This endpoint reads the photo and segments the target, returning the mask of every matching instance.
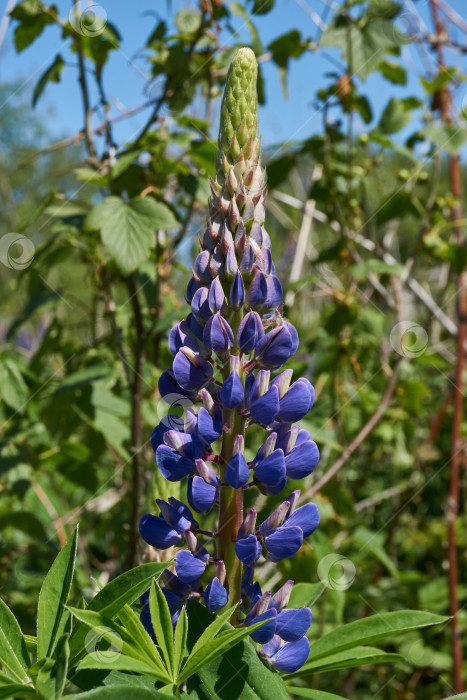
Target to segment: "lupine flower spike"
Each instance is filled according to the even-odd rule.
[[[263,592],[254,578],[255,563],[262,557],[275,562],[294,556],[319,524],[319,511],[312,502],[298,507],[300,491],[294,489],[271,514],[243,513],[243,490],[254,486],[264,494],[276,495],[287,489],[288,479],[303,479],[313,472],[319,460],[318,448],[307,431],[293,425],[307,414],[314,402],[314,389],[305,377],[292,382],[292,369],[275,373],[299,349],[296,329],[282,317],[282,288],[271,256],[271,241],[264,224],[265,173],[261,166],[257,100],[257,62],[251,49],[239,49],[230,65],[222,103],[215,179],[211,181],[210,216],[185,294],[191,311],[172,330],[168,340],[174,363],[159,379],[159,392],[169,403],[182,397],[193,403],[182,419],[170,420],[180,428],[171,430],[164,421],[154,429],[151,440],[160,472],[168,481],[186,480],[189,507],[171,497],[168,503],[157,499],[158,513],[142,516],[139,530],[146,543],[161,550],[176,546],[174,572],[164,571],[161,585],[175,623],[182,607],[191,596],[201,597],[210,613],[241,601],[244,616],[239,622],[247,626],[262,620],[267,622],[251,634],[266,662],[285,674],[296,671],[308,658],[309,644],[306,635],[312,617],[310,608],[286,608],[294,582],[288,580],[277,593]],[[218,507],[218,535],[202,544],[203,533],[192,512],[201,513]],[[245,444],[250,426],[265,435],[251,463],[245,457]],[[154,639],[146,596],[142,596],[142,619]]]

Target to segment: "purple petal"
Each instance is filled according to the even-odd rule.
[[[235,545],[235,551],[236,555],[241,562],[247,565],[253,564],[259,557],[261,553],[261,545],[254,534],[252,534],[237,541]]]
[[[156,455],[157,464],[163,477],[169,481],[179,481],[190,474],[194,469],[195,466],[193,461],[181,455],[173,449],[163,445],[162,445],[157,448]]]
[[[277,617],[276,633],[285,641],[290,642],[295,642],[305,635],[311,625],[312,617],[312,610],[308,607],[301,607],[303,608],[289,609],[282,610]]]
[[[189,518],[185,517],[185,510],[181,511],[175,508],[170,504],[161,499],[156,499],[156,502],[160,509],[162,516],[169,526],[173,527],[182,534],[191,527],[193,520],[190,512],[189,514]]]
[[[239,347],[242,352],[249,353],[254,350],[260,338],[264,337],[264,329],[260,317],[256,312],[250,311],[245,315],[240,324],[237,335],[237,342]]]
[[[202,287],[196,291],[196,292],[191,303],[191,309],[193,314],[199,323],[204,323],[210,318],[211,314],[208,301],[208,295],[209,293],[207,287]]]
[[[258,342],[255,349],[255,358],[259,359],[265,367],[278,368],[292,356],[292,337],[285,325],[281,325],[271,330],[262,338]]]
[[[205,326],[203,334],[203,338],[204,344],[218,354],[227,352],[228,349],[234,345],[234,339],[232,331],[227,321],[222,316],[218,311],[215,315],[210,317]]]
[[[224,291],[221,283],[219,277],[215,277],[210,287],[208,301],[211,314],[217,313],[218,311],[223,312],[227,309]]]
[[[212,366],[208,362],[198,355],[197,355],[187,347],[183,347],[176,355],[173,362],[173,371],[176,381],[183,389],[190,390],[200,389],[203,386],[212,378],[213,372]]]
[[[249,479],[249,468],[244,456],[239,452],[230,458],[229,462],[225,470],[225,478],[228,484],[234,488],[238,489],[245,485]]]
[[[253,310],[262,311],[267,298],[268,292],[267,277],[257,268],[254,273],[253,279],[250,285],[248,293],[248,304]]]
[[[264,656],[269,657],[273,656],[281,647],[281,638],[275,635],[272,640],[263,646],[260,651]]]
[[[146,514],[141,517],[139,527],[139,531],[141,536],[146,543],[158,549],[166,549],[179,543],[183,536],[176,530],[167,524],[162,518],[150,514]]]
[[[167,403],[172,406],[184,406],[189,405],[194,401],[195,396],[191,390],[186,390],[179,385],[172,370],[165,370],[159,379],[158,388],[162,398]]]
[[[231,409],[239,405],[244,399],[244,390],[243,385],[235,369],[224,382],[218,394],[218,398],[221,403],[230,409]]]
[[[306,415],[313,405],[315,392],[310,382],[306,378],[301,378],[296,381],[288,390],[280,401],[280,410],[278,419],[291,423],[301,420]]]
[[[216,501],[218,497],[218,492],[215,486],[207,483],[199,476],[196,476],[188,481],[187,497],[191,507],[198,512],[204,512],[210,509]]]
[[[195,352],[199,352],[200,349],[199,344],[195,338],[190,335],[188,326],[184,320],[174,326],[169,333],[169,340],[168,338],[169,349],[173,356],[184,346],[190,347]]]
[[[305,538],[312,534],[318,526],[320,521],[320,515],[318,507],[313,503],[308,503],[295,510],[293,514],[288,518],[286,520],[284,524],[286,527],[293,526],[297,526],[301,528],[303,532],[303,537]]]
[[[193,516],[189,508],[183,503],[175,498],[176,497],[171,496],[168,500],[170,505],[178,514],[187,520],[195,526],[198,527],[198,523]]]
[[[252,619],[247,625],[248,626],[266,620],[270,620],[263,625],[263,626],[251,633],[251,637],[256,643],[265,644],[272,640],[276,631],[276,620],[277,612],[275,609],[271,609]]]
[[[279,410],[279,396],[277,386],[272,385],[265,394],[253,403],[250,409],[251,417],[259,423],[266,426],[271,424],[277,417]]]
[[[298,670],[307,661],[310,651],[310,645],[307,637],[303,636],[298,642],[288,642],[281,647],[270,659],[271,662],[276,669],[283,673],[292,673]]]
[[[193,555],[190,551],[184,550],[179,550],[175,557],[175,568],[177,576],[179,577],[181,581],[188,583],[195,580],[201,576],[204,572],[206,564],[200,559]]]
[[[293,450],[285,457],[287,476],[292,479],[301,479],[312,473],[318,463],[320,457],[318,447],[314,441],[310,440],[295,446]]]
[[[267,457],[260,462],[256,467],[254,473],[256,479],[268,486],[273,486],[283,481],[286,475],[286,470],[284,454],[281,449],[276,449]]]
[[[205,605],[209,612],[216,612],[225,606],[228,601],[228,592],[215,576],[205,589],[204,596]]]
[[[243,280],[241,273],[237,271],[231,286],[229,297],[229,301],[231,306],[234,310],[238,310],[244,305],[245,301],[245,288]]]
[[[200,436],[205,443],[210,444],[216,441],[222,435],[222,415],[217,406],[213,411],[214,415],[213,417],[204,407],[200,407],[198,414],[198,430]]]
[[[279,528],[265,539],[265,545],[268,552],[268,557],[271,561],[276,562],[292,557],[297,553],[301,546],[303,541],[303,533],[300,527],[283,527]]]
[[[204,282],[211,282],[212,276],[210,269],[210,254],[208,250],[205,250],[198,254],[193,266],[193,273],[196,278]]]

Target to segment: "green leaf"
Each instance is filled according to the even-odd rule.
[[[215,616],[213,621],[207,626],[199,637],[191,650],[191,654],[195,654],[202,649],[213,639],[214,639],[225,625],[227,629],[231,628],[226,626],[226,623],[230,618],[236,608],[235,606],[225,610],[219,615]]]
[[[384,61],[380,64],[379,69],[384,77],[391,82],[395,84],[405,85],[407,81],[407,77],[406,70],[402,66],[388,61]]]
[[[69,654],[68,634],[64,634],[58,641],[54,653],[54,658],[47,658],[42,661],[39,671],[35,680],[35,685],[39,693],[49,700],[57,700],[61,697],[67,678],[67,673]]]
[[[231,13],[242,18],[250,34],[252,47],[256,55],[263,53],[263,48],[261,40],[257,30],[253,22],[252,22],[249,14],[245,7],[239,2],[231,2],[230,9],[229,7]],[[260,0],[265,4],[265,0]]]
[[[391,98],[385,108],[381,117],[379,124],[380,131],[384,134],[393,134],[398,132],[404,128],[411,120],[413,116],[412,110],[420,105],[419,100],[408,99],[402,100]]]
[[[306,688],[300,687],[288,686],[288,689],[293,695],[297,695],[301,697],[309,698],[312,700],[347,700],[344,697],[333,693]]]
[[[155,241],[155,231],[159,229],[174,229],[178,224],[172,211],[165,203],[157,201],[149,197],[132,199],[127,203],[117,196],[109,196],[103,202],[91,210],[85,221],[85,229],[90,230],[100,230],[109,258],[115,261],[122,273],[127,275],[136,270],[149,256]]]
[[[127,604],[131,605],[135,601],[148,589],[153,578],[158,576],[171,562],[143,564],[117,577],[96,594],[87,607],[88,611],[101,612],[103,616],[112,619]],[[85,624],[79,623],[75,627],[71,636],[70,645],[72,661],[75,661],[82,651],[87,631]]]
[[[76,618],[83,622],[95,632],[94,636],[86,637],[86,649],[89,650],[89,646],[95,645],[100,638],[104,638],[113,648],[107,651],[98,649],[88,654],[79,665],[78,669],[89,668],[101,668],[102,663],[106,664],[105,668],[110,668],[108,665],[112,659],[126,664],[125,657],[129,657],[134,660],[146,664],[151,670],[151,676],[166,683],[171,681],[170,677],[161,666],[160,658],[155,645],[146,643],[151,641],[140,622],[141,628],[146,636],[143,643],[131,633],[135,630],[128,630],[114,621],[97,612],[68,607]],[[119,666],[118,670],[122,670]]]
[[[378,275],[386,274],[399,276],[403,273],[404,267],[402,264],[396,263],[392,264],[378,259],[370,259],[351,266],[352,275],[357,279],[361,280],[365,280],[370,273]]]
[[[183,661],[188,653],[187,646],[188,620],[185,607],[182,607],[175,629],[174,644],[174,671],[175,677],[177,677]]]
[[[288,63],[290,58],[299,58],[305,50],[305,46],[302,40],[299,30],[294,30],[282,35],[269,44],[268,49],[272,54],[272,58],[278,67],[281,78],[284,95],[288,96],[286,78]]]
[[[167,667],[173,679],[175,678],[174,663],[174,640],[171,616],[166,598],[157,582],[153,581],[150,592],[149,601],[150,615],[157,641],[160,647]]]
[[[168,696],[156,690],[150,690],[143,688],[139,688],[135,690],[134,686],[122,684],[123,685],[114,685],[105,687],[99,687],[84,693],[66,696],[67,700],[76,698],[80,700],[167,700]]]
[[[385,537],[383,533],[378,533],[372,532],[363,527],[358,527],[353,534],[353,538],[365,549],[369,551],[386,567],[390,574],[396,578],[400,577],[396,566],[386,552],[384,545]]]
[[[34,698],[37,700],[40,698],[32,687],[27,685],[13,684],[14,683],[3,686],[0,687],[0,699],[7,698]]]
[[[22,413],[29,396],[29,391],[21,373],[19,363],[5,354],[0,354],[0,395],[3,400],[9,407],[18,412]]]
[[[420,212],[415,203],[412,194],[406,191],[400,191],[392,194],[387,197],[380,206],[377,212],[375,219],[377,224],[380,225],[390,220],[397,218],[402,218],[410,215],[416,217],[420,217]]]
[[[150,676],[166,683],[167,678],[157,672],[151,664],[147,660],[137,659],[122,653],[116,654],[114,650],[107,651],[103,650],[98,652],[98,654],[90,654],[85,656],[80,662],[78,668],[80,669],[113,670],[131,672]]]
[[[45,12],[45,5],[39,0],[23,0],[14,7],[10,14],[13,19],[18,20],[20,24],[15,29],[14,35],[15,47],[18,53],[22,51],[30,45],[42,32],[46,25],[54,23],[55,21],[51,14]]]
[[[159,672],[166,677],[167,674],[166,669],[161,658],[158,650],[153,641],[149,636],[145,628],[141,622],[139,616],[129,605],[125,605],[119,612],[118,617],[121,622],[133,640],[135,645],[145,652],[147,657],[152,659],[152,663],[156,665]]]
[[[0,657],[2,666],[18,680],[27,682],[29,678],[27,671],[30,664],[30,659],[26,644],[17,620],[4,601],[0,598]]]
[[[305,606],[312,606],[320,597],[326,587],[325,583],[320,582],[318,583],[295,583],[292,590],[289,602],[289,607],[293,608]]]
[[[274,8],[275,4],[275,0],[253,0],[253,6],[251,10],[252,14],[262,15],[268,13]]]
[[[392,663],[404,660],[404,657],[396,653],[388,653],[375,647],[356,647],[325,657],[325,659],[308,662],[298,671],[287,676],[287,678],[291,678],[342,669],[370,665],[374,665]]]
[[[37,619],[37,654],[39,659],[51,656],[57,641],[65,632],[65,628],[69,615],[65,608],[71,587],[74,571],[76,555],[78,531],[77,525],[71,539],[58,555],[52,565],[41,588],[38,604]]]
[[[422,131],[422,135],[430,140],[439,148],[446,150],[449,154],[453,155],[457,154],[460,149],[467,140],[467,127],[456,125],[446,125],[433,123],[426,126]]]
[[[60,83],[61,74],[65,64],[61,55],[57,54],[53,62],[40,77],[33,91],[32,106],[34,107],[45,88],[48,82]]]
[[[196,676],[192,676],[188,682],[188,690],[199,691],[199,697],[215,700],[288,700],[289,696],[284,682],[279,674],[273,673],[260,659],[254,645],[249,639],[245,639],[218,658],[200,669]],[[201,605],[193,601],[188,607],[189,632],[188,637],[188,647],[191,649],[214,617]],[[228,630],[230,625],[224,623],[223,629]]]
[[[200,13],[198,11],[185,9],[180,9],[177,13],[175,19],[175,23],[180,32],[184,34],[192,34],[196,33],[201,25],[202,18]]]
[[[373,642],[380,639],[411,630],[444,623],[451,618],[422,611],[405,610],[383,613],[361,619],[335,629],[318,640],[312,643],[310,652],[309,661],[325,657],[341,651]]]

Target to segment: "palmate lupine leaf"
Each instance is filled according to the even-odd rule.
[[[300,669],[294,673],[287,675],[287,679],[301,676],[327,672],[347,668],[351,668],[369,665],[375,665],[399,662],[404,661],[404,657],[396,653],[388,653],[380,649],[373,647],[366,647],[362,646],[339,652],[314,661],[308,662]]]
[[[175,675],[174,664],[174,640],[171,616],[167,602],[157,582],[153,581],[149,597],[150,615],[157,641],[162,653],[167,668],[172,678],[173,680]]]
[[[88,611],[101,612],[103,616],[113,619],[118,612],[127,604],[131,604],[139,598],[148,588],[153,578],[158,576],[161,572],[170,562],[162,564],[156,562],[143,564],[134,569],[120,575],[100,590],[87,606]],[[83,623],[79,622],[75,625],[70,641],[71,661],[74,662],[83,654],[84,642],[88,629]]]

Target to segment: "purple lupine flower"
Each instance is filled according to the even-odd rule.
[[[263,494],[279,495],[289,480],[307,478],[319,460],[319,451],[309,432],[293,424],[305,417],[314,403],[314,390],[308,379],[300,378],[292,383],[292,370],[285,369],[275,376],[271,375],[299,350],[297,329],[281,316],[283,292],[271,253],[271,241],[264,225],[264,172],[261,168],[257,127],[256,62],[250,49],[242,49],[236,54],[228,73],[222,108],[216,175],[211,181],[210,216],[185,294],[190,308],[185,317],[168,334],[173,363],[159,378],[159,393],[167,404],[184,408],[183,417],[172,412],[152,431],[151,442],[161,474],[169,481],[187,480],[187,499],[193,512],[202,513],[219,506],[218,533],[201,530],[188,507],[171,497],[168,502],[157,500],[159,515],[144,514],[139,525],[142,537],[149,545],[165,549],[174,546],[175,573],[165,570],[160,583],[174,622],[190,595],[200,596],[210,613],[241,601],[246,627],[264,621],[263,626],[251,634],[267,663],[282,672],[293,672],[305,662],[310,647],[305,635],[313,619],[310,608],[286,608],[294,582],[288,581],[275,593],[262,591],[254,576],[255,563],[263,555],[274,563],[295,555],[320,522],[318,508],[310,502],[297,508],[300,491],[296,490],[267,517],[263,515],[257,528],[257,511],[249,510],[240,526],[244,488],[259,489]],[[262,436],[254,458],[249,463],[250,434]],[[142,600],[142,620],[151,635],[147,600]],[[199,539],[204,535],[211,537],[204,547]]]
[[[299,669],[306,661],[310,652],[310,645],[308,639],[304,635],[298,642],[287,642],[283,644],[279,636],[277,634],[273,639],[262,647],[260,651],[261,655],[276,669],[284,673],[293,673]]]

